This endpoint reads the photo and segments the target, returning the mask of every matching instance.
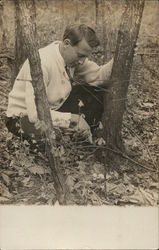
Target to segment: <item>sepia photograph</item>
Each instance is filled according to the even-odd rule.
[[[159,82],[159,0],[154,0],[0,0],[0,141],[0,208],[16,206],[28,208],[34,205],[38,210],[44,205],[49,208],[76,207],[80,210],[84,207],[88,208],[158,208],[159,202],[159,183],[158,179],[159,169],[159,114],[158,110]]]

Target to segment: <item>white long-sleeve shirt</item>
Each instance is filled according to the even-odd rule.
[[[50,107],[52,120],[54,125],[65,127],[69,127],[71,117],[71,113],[66,113],[55,111],[60,108],[68,97],[71,91],[72,87],[69,78],[65,69],[65,63],[63,58],[60,53],[59,48],[60,41],[56,41],[45,47],[39,50],[40,57],[41,61],[41,65],[43,73],[43,77],[46,89],[48,100]],[[34,91],[31,83],[32,79],[30,73],[30,69],[29,62],[30,61],[26,60],[21,69],[16,79],[12,90],[9,95],[8,105],[7,112],[7,117],[18,116],[22,113],[23,115],[27,115],[31,123],[37,121],[37,112],[35,102]],[[82,65],[80,65],[76,71],[80,77],[87,83],[93,86],[97,86],[105,80],[109,79],[111,72],[113,60],[106,64],[102,66],[98,66],[95,62],[86,59]],[[71,68],[70,71],[72,77],[73,77],[75,68]]]

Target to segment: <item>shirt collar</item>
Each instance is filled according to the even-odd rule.
[[[57,57],[61,65],[62,64],[64,68],[66,65],[64,60],[61,54],[59,48],[60,43],[61,45],[61,41],[56,41],[52,43],[56,46],[56,51]]]

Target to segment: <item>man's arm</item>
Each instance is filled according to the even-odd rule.
[[[27,82],[26,87],[26,104],[28,117],[30,122],[35,123],[37,120],[37,112],[35,103],[35,99],[34,92],[31,82]],[[57,126],[67,128],[70,126],[71,117],[71,113],[57,112],[59,111],[50,110],[51,114],[52,121],[54,126]]]
[[[85,121],[83,117],[81,117],[77,114],[73,114],[65,112],[61,112],[53,110],[50,110],[51,114],[52,122],[53,122],[53,126],[57,127],[68,128],[70,127],[78,130],[78,129],[82,131],[85,130],[89,130],[90,128],[86,121]],[[31,82],[27,82],[26,91],[26,101],[27,111],[28,117],[30,122],[35,123],[37,122],[37,112],[35,103],[35,99],[34,92]]]
[[[94,86],[105,85],[105,87],[107,83],[105,81],[110,79],[113,63],[114,60],[112,59],[107,63],[101,66],[97,65],[95,62],[88,60],[88,57],[83,64],[78,67],[77,73],[80,77],[83,80],[90,85]]]
[[[25,103],[27,111],[27,114],[30,122],[35,123],[37,120],[37,111],[36,107],[35,100],[34,90],[31,82],[30,69],[28,60],[26,60],[21,70],[18,75],[19,80],[24,81],[25,81]],[[53,125],[63,127],[69,127],[70,122],[71,118],[71,113],[62,113],[57,111],[51,110],[51,114]],[[46,89],[47,92],[48,80],[48,73],[43,64],[42,66],[44,82]]]
[[[89,129],[89,126],[84,119],[84,118],[76,114],[74,114],[63,112],[56,111],[51,109],[51,111],[50,109],[53,126],[61,127],[65,128],[69,128],[70,127],[75,129],[77,128],[80,130],[85,130]],[[35,123],[37,120],[37,112],[35,103],[35,99],[34,92],[31,81],[27,81],[26,84],[26,104],[28,117],[30,122]],[[49,83],[48,73],[44,65],[42,65],[43,75],[45,85],[46,89],[46,92],[50,92],[50,93],[52,92],[48,89]]]

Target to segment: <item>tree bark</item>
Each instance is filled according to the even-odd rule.
[[[3,24],[3,4],[5,3],[1,2],[0,3],[0,50],[3,46],[4,35]]]
[[[66,194],[63,176],[60,172],[59,167],[59,162],[54,153],[56,149],[56,144],[52,137],[53,133],[53,127],[51,118],[50,109],[47,98],[45,87],[44,88],[43,73],[41,67],[41,62],[39,53],[37,47],[37,43],[35,38],[36,28],[35,24],[31,15],[30,9],[34,9],[34,2],[31,0],[16,0],[16,4],[18,19],[20,23],[21,28],[21,32],[23,44],[25,51],[26,51],[30,66],[30,70],[32,79],[32,83],[34,90],[36,107],[39,120],[43,122],[46,126],[46,130],[45,131],[48,149],[48,157],[50,162],[50,166],[52,170],[53,177],[55,186],[57,193],[57,197],[60,204],[66,204]]]
[[[12,71],[11,82],[12,87],[19,71],[21,66],[27,58],[27,51],[25,50],[25,46],[23,46],[22,31],[23,33],[22,28],[21,23],[20,23],[19,10],[18,2],[16,0],[15,3],[15,10],[16,16],[15,21],[16,19],[15,28],[15,37],[16,35],[15,41],[15,45],[14,54],[15,60],[14,67]],[[32,7],[30,9],[30,17],[32,18],[32,22],[35,23],[35,12],[36,14],[35,9],[33,4]],[[21,49],[22,48],[24,49]]]
[[[104,138],[108,146],[112,148],[118,148],[122,149],[122,145],[121,132],[122,127],[123,115],[125,110],[125,106],[130,77],[134,54],[134,50],[139,32],[144,6],[144,0],[127,0],[126,3],[125,10],[123,14],[121,19],[121,23],[119,28],[116,48],[113,67],[110,80],[112,84],[110,88],[110,92],[106,94],[104,101],[104,113],[103,117],[104,133]]]

